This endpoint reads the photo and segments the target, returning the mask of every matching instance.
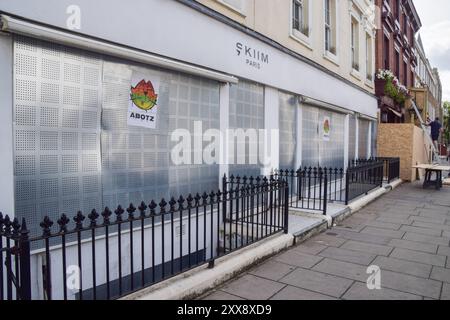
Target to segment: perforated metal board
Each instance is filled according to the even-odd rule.
[[[26,218],[33,234],[38,233],[39,223],[46,214],[55,221],[62,212],[73,215],[79,210],[87,212],[94,208],[100,208],[102,203],[100,174],[101,170],[100,155],[100,124],[102,88],[101,84],[102,62],[100,57],[77,50],[24,37],[17,36],[14,40],[14,131],[15,161],[15,198],[16,216]]]
[[[298,100],[296,96],[289,94],[280,92],[279,97],[279,123],[280,145],[280,168],[285,169],[296,169],[296,160],[297,138],[297,118]]]
[[[238,84],[230,86],[230,99],[229,122],[230,129],[264,129],[264,87],[258,84],[242,80],[240,80]],[[234,164],[229,166],[229,173],[234,175],[247,176],[259,176],[261,173],[261,164],[249,164],[249,147],[246,151],[246,164],[238,164],[237,155],[237,147],[236,143],[234,153],[231,149]]]

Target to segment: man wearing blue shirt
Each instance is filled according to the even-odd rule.
[[[440,134],[442,130],[442,126],[440,122],[438,116],[436,119],[428,124],[426,125],[431,127],[431,137],[434,145],[436,149],[439,153],[439,146],[438,142]]]
[[[430,123],[427,125],[431,127],[431,135],[433,142],[434,143],[438,141],[441,132],[442,126],[440,122],[439,123],[439,118],[436,118],[435,121],[430,122]]]

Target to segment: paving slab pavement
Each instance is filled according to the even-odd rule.
[[[412,300],[435,299],[450,300],[450,188],[446,187],[439,191],[433,190],[423,190],[420,183],[403,185],[375,201],[345,220],[338,223],[336,227],[328,230],[263,262],[236,278],[202,297],[208,299],[266,299],[299,300],[344,299],[351,300]],[[370,290],[366,284],[370,275],[367,271],[367,266],[378,266],[380,270],[381,289]]]

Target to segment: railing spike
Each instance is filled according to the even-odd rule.
[[[176,210],[175,206],[177,202],[174,197],[171,197],[170,201],[169,202],[169,211],[172,212],[176,211]]]
[[[43,230],[43,236],[50,236],[51,234],[51,228],[53,225],[54,224],[52,220],[47,216],[45,216],[43,220],[40,224],[40,226]]]
[[[166,213],[166,209],[167,203],[165,199],[163,197],[159,204],[160,210],[160,214],[162,214]]]
[[[156,214],[155,210],[158,206],[156,202],[153,200],[152,200],[149,205],[150,212],[150,216],[151,214],[152,216]]]
[[[186,200],[187,200],[187,206],[188,208],[192,208],[192,202],[194,201],[194,197],[193,199],[192,194],[189,194]]]
[[[12,225],[13,230],[12,235],[13,237],[18,238],[20,234],[20,226],[21,228],[19,221],[17,217],[16,216],[13,220]]]
[[[29,230],[27,228],[26,220],[23,216],[21,226],[21,235],[23,236],[28,234],[29,232]]]
[[[68,231],[67,228],[68,223],[70,223],[70,219],[63,213],[59,219],[57,221],[57,225],[58,223],[60,230],[58,230],[62,233],[66,233]]]
[[[11,223],[9,215],[6,215],[3,221],[4,227],[5,236],[6,235],[10,235],[11,233]]]
[[[145,212],[148,207],[147,206],[144,201],[142,201],[138,208],[138,209],[140,213],[140,217],[143,218],[145,217]]]
[[[184,205],[185,201],[186,201],[182,195],[181,195],[177,201],[179,206],[179,210],[183,210],[184,209]]]
[[[125,211],[122,207],[121,205],[118,205],[117,209],[113,212],[116,214],[116,222],[121,222],[122,220],[122,215]]]
[[[215,202],[216,194],[214,191],[211,191],[210,195],[209,193],[209,197],[212,204],[213,203]]]
[[[135,219],[134,218],[134,213],[135,213],[137,209],[133,204],[134,203],[130,203],[130,204],[126,211],[127,211],[128,215],[128,219],[131,220]]]
[[[81,211],[78,211],[77,215],[73,218],[76,224],[76,230],[80,230],[83,229],[83,221],[85,220],[85,216],[83,215]]]
[[[107,207],[105,207],[105,208],[101,214],[103,218],[103,224],[106,225],[110,223],[110,217],[112,214],[111,210]]]
[[[99,215],[96,210],[97,209],[93,209],[89,215],[88,216],[89,220],[90,218],[90,226],[93,227],[97,225],[97,220],[99,216]]]

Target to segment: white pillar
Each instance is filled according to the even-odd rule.
[[[355,123],[354,122],[355,128],[355,159],[351,159],[354,160],[359,158],[359,118],[360,117],[356,116]]]
[[[302,165],[302,136],[303,138],[302,131],[302,121],[303,117],[302,110],[302,105],[298,103],[297,110],[297,133],[296,137],[297,137],[296,158],[296,169],[300,168]]]
[[[276,135],[279,129],[279,93],[277,89],[266,86],[264,92],[264,119],[266,134],[269,140],[266,144],[270,149],[264,152],[264,154],[270,155],[270,164],[266,164],[262,169],[262,175],[270,175],[273,169],[279,168],[279,137],[277,140],[274,134]],[[273,139],[274,137],[276,141]]]
[[[372,157],[372,129],[373,121],[369,121],[369,129],[367,134],[368,136],[368,142],[367,157],[368,159]]]
[[[7,214],[12,218],[14,218],[15,209],[14,204],[14,161],[13,128],[13,42],[10,35],[0,35],[0,65],[0,81],[1,85],[0,96],[0,143],[1,147],[0,160],[0,175],[1,179],[0,190],[0,213]]]
[[[344,126],[344,170],[346,170],[348,166],[349,160],[349,151],[350,151],[349,147],[350,141],[349,142],[350,119],[350,115],[346,115],[345,117]]]
[[[228,140],[227,129],[229,129],[229,108],[230,104],[229,101],[230,85],[227,83],[221,85],[220,90],[220,124],[221,138],[220,147],[221,149],[219,175],[219,189],[222,190],[222,179],[226,174],[228,177],[229,171],[229,159]]]

